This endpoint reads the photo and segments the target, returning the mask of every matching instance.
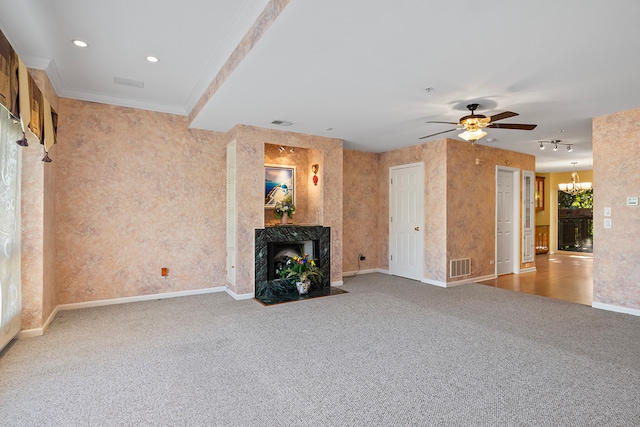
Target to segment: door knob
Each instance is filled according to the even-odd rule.
[[[420,227],[415,227],[415,231],[420,231]]]

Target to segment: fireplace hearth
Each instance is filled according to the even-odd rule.
[[[264,305],[328,295],[332,293],[330,282],[330,228],[321,226],[288,225],[269,227],[256,230],[255,259],[255,297]],[[277,254],[282,252],[300,254],[300,249],[315,259],[318,266],[322,273],[322,277],[318,279],[309,295],[303,296],[299,295],[293,279],[279,279],[275,274],[275,265]]]

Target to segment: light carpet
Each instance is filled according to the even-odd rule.
[[[636,426],[640,425],[640,318],[581,305],[474,284],[445,289],[382,274],[368,274],[344,279],[346,294],[266,307],[254,300],[236,301],[222,293],[59,312],[45,336],[18,341],[0,358],[0,426],[145,426],[150,425],[193,426]]]

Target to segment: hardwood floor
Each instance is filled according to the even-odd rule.
[[[573,254],[557,253],[552,255],[546,254],[536,255],[536,272],[517,274],[502,275],[495,279],[479,282],[480,284],[563,300],[588,305],[592,305],[593,277],[593,259],[591,255],[579,253]]]

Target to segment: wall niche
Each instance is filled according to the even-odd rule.
[[[318,182],[318,186],[313,184],[313,174],[310,167],[314,163],[318,163],[317,159],[321,156],[321,151],[299,147],[265,143],[264,148],[264,165],[295,166],[296,170],[295,182],[294,186],[296,211],[290,224],[309,225],[321,225],[322,221],[321,209],[322,203],[321,178]],[[271,208],[264,208],[264,226],[278,225],[281,221],[275,217],[275,210]],[[321,175],[322,168],[317,176]]]

